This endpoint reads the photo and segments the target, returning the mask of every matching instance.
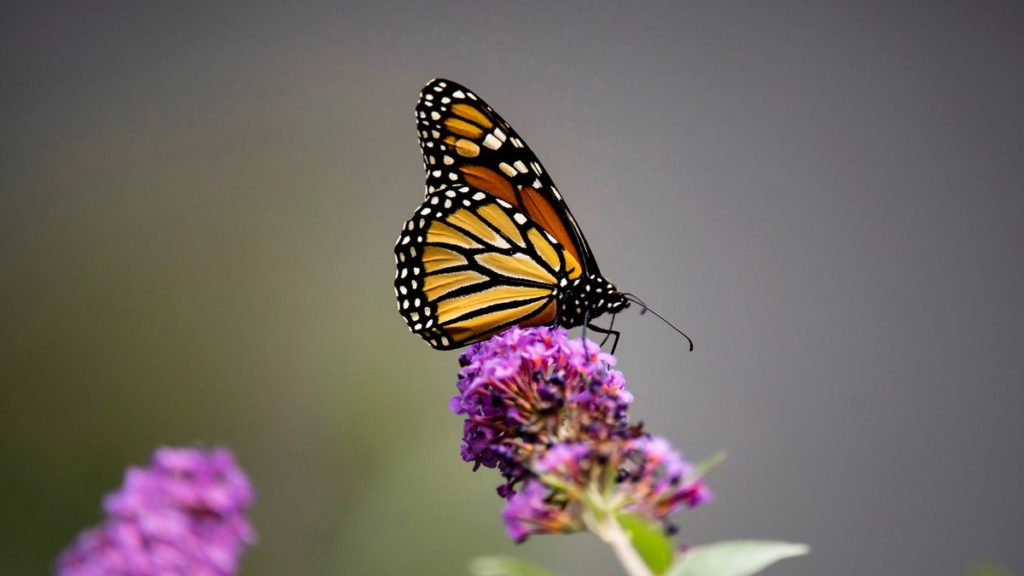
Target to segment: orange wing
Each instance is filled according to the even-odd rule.
[[[442,183],[424,202],[406,224],[395,248],[398,266],[395,283],[399,311],[412,331],[420,335],[436,348],[451,349],[484,339],[512,325],[542,325],[556,322],[559,300],[569,284],[580,277],[583,269],[571,250],[510,203],[480,189],[466,185],[450,186]]]

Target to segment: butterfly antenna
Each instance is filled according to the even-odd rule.
[[[622,293],[623,296],[629,301],[639,305],[642,309],[640,313],[641,315],[649,311],[651,313],[685,338],[689,343],[690,352],[694,350],[694,345],[692,339],[681,330],[665,318],[652,309],[636,296],[630,293]]]

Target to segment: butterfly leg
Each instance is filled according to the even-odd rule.
[[[602,349],[614,331],[614,324],[618,314],[612,314],[610,323],[607,329],[609,332],[605,336],[600,345],[601,345]],[[616,340],[615,344],[617,344],[617,335]],[[614,333],[618,334],[617,332]]]
[[[606,335],[605,341],[609,337],[613,338],[613,342],[610,354],[614,354],[619,340],[620,332],[612,329],[607,329],[591,324],[586,324],[584,328],[589,328],[595,332]]]
[[[582,325],[581,338],[585,349],[586,349],[587,335],[587,329],[589,325],[589,310],[584,310],[584,315]]]

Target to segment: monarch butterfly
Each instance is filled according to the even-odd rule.
[[[556,324],[569,328],[588,324],[590,319],[625,309],[635,298],[621,292],[603,277],[584,235],[546,170],[519,135],[474,92],[450,80],[434,79],[421,91],[415,112],[426,177],[425,200],[406,223],[395,246],[396,264],[395,290],[399,310],[411,330],[437,349],[452,349],[485,339],[507,327]]]

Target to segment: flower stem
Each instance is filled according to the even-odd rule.
[[[634,547],[629,534],[625,531],[617,519],[613,511],[601,506],[592,505],[583,515],[584,522],[589,530],[610,546],[628,576],[653,576],[653,574]]]

